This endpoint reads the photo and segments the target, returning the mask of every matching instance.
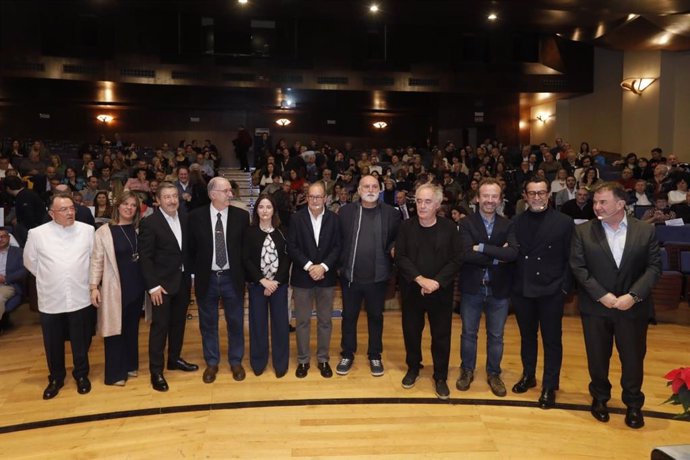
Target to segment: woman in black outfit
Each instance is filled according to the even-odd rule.
[[[258,197],[253,213],[252,224],[244,235],[243,254],[245,272],[248,283],[249,304],[250,365],[257,376],[263,373],[268,363],[269,347],[269,311],[270,315],[271,352],[273,368],[278,378],[284,377],[288,369],[289,357],[289,327],[287,290],[289,278],[290,260],[287,254],[286,235],[281,229],[275,203],[271,195],[263,194]]]

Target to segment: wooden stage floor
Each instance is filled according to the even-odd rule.
[[[71,377],[55,399],[43,402],[41,396],[48,379],[38,317],[23,306],[15,317],[16,328],[0,336],[0,458],[294,458],[298,457],[361,458],[469,458],[490,459],[587,458],[644,459],[656,445],[690,444],[690,423],[672,419],[679,407],[661,404],[670,394],[662,375],[674,368],[690,365],[690,310],[685,302],[679,310],[661,315],[659,325],[650,327],[644,382],[646,425],[642,430],[631,430],[624,425],[617,356],[612,360],[612,417],[608,425],[595,421],[589,413],[588,377],[580,322],[577,316],[564,317],[564,361],[557,409],[544,411],[537,408],[538,388],[519,396],[510,392],[506,398],[493,397],[484,379],[485,335],[481,331],[477,375],[469,392],[455,390],[459,361],[460,318],[454,314],[450,377],[451,399],[444,402],[434,398],[428,332],[424,344],[426,368],[414,389],[402,390],[400,382],[406,370],[399,311],[385,313],[384,354],[385,376],[370,377],[365,353],[359,353],[349,376],[323,379],[314,365],[306,379],[295,378],[294,335],[291,335],[291,367],[286,377],[277,380],[271,368],[256,378],[245,359],[246,381],[233,382],[227,363],[222,368],[214,385],[201,382],[203,363],[197,318],[188,321],[183,358],[200,364],[201,370],[193,373],[166,372],[171,391],[159,394],[150,388],[146,356],[147,326],[142,323],[140,340],[141,374],[120,388],[103,385],[103,340],[96,337],[90,351],[92,392],[80,396]],[[519,335],[515,319],[511,314],[506,325],[503,376],[509,389],[520,376]],[[335,318],[330,361],[334,368],[339,356],[340,320]],[[359,348],[366,350],[366,315],[361,315],[359,327]]]

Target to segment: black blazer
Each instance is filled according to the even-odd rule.
[[[512,222],[506,218],[496,214],[491,238],[488,237],[480,212],[476,212],[460,220],[460,235],[462,247],[462,258],[463,264],[460,271],[460,291],[472,294],[478,294],[485,269],[488,267],[492,293],[496,298],[507,298],[511,294],[512,286],[513,262],[517,259],[518,247]],[[473,251],[473,245],[484,243],[484,252]],[[494,260],[498,260],[500,262],[494,265]]]
[[[321,225],[318,248],[315,241],[308,206],[292,215],[290,222],[290,227],[288,235],[288,252],[293,262],[293,266],[291,278],[291,285],[298,288],[329,287],[335,286],[337,279],[338,260],[340,255],[342,240],[336,214],[326,209]],[[329,269],[322,280],[315,282],[303,268],[310,261],[315,264],[325,263]]]
[[[531,298],[552,295],[560,290],[566,293],[570,291],[572,283],[569,265],[570,248],[572,235],[574,228],[573,219],[551,208],[544,211],[543,221],[536,234],[531,235],[527,222],[530,211],[526,211],[514,218],[514,229],[519,248],[519,253],[515,264],[513,290],[516,294]]]
[[[173,232],[159,208],[155,212],[141,221],[138,238],[141,270],[148,290],[160,285],[171,295],[176,294],[183,279],[189,272],[187,264],[187,244],[186,240],[188,229],[186,217],[178,212],[182,233],[182,250]],[[181,272],[183,265],[188,273]]]
[[[593,220],[576,227],[572,242],[570,264],[573,275],[580,286],[579,307],[582,313],[593,315],[614,317],[618,315],[634,318],[639,317],[647,318],[652,306],[651,295],[652,289],[661,274],[661,262],[658,242],[655,236],[654,226],[643,222],[633,217],[627,216],[628,225],[625,245],[619,269],[616,264],[608,244],[605,232],[600,220]],[[608,308],[596,301],[609,292],[617,296],[625,294],[632,291],[644,300],[626,311]]]
[[[264,277],[261,268],[261,252],[267,233],[261,230],[259,226],[250,226],[245,233],[243,245],[243,263],[247,282],[255,283]],[[277,229],[270,233],[278,254],[278,270],[275,276],[275,280],[282,284],[288,283],[289,279],[291,261],[287,251],[287,241],[285,233],[282,229]]]
[[[196,297],[201,298],[205,297],[210,280],[214,246],[213,230],[215,226],[215,219],[212,223],[209,204],[195,209],[189,212],[190,225],[189,236],[190,262],[191,270],[195,275],[194,282]],[[238,296],[242,297],[244,292],[244,275],[242,251],[242,246],[245,232],[249,225],[249,212],[229,205],[225,239],[230,272],[234,287]]]

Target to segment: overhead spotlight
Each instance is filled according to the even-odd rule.
[[[240,5],[244,5],[248,4],[248,0],[238,0],[238,2]]]
[[[112,122],[113,118],[111,115],[104,114],[101,114],[97,115],[96,119],[105,124],[110,124],[108,123]]]
[[[374,13],[375,14],[379,12],[380,8],[379,8],[378,4],[374,3],[370,5],[369,8],[370,13]]]
[[[625,90],[630,91],[634,94],[639,95],[644,91],[652,84],[656,81],[656,78],[650,77],[636,77],[632,78],[627,78],[623,80],[620,84],[621,88]]]
[[[373,127],[377,129],[384,129],[389,125],[384,121],[377,121],[373,123]]]
[[[496,21],[498,18],[497,14],[492,12],[487,17],[488,20],[491,21]]]
[[[290,124],[291,122],[292,121],[286,118],[281,118],[275,121],[275,123],[280,126],[283,127],[284,127]]]

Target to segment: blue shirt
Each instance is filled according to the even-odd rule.
[[[620,265],[623,254],[626,241],[628,223],[627,222],[627,217],[625,214],[619,225],[617,230],[615,230],[608,224],[602,221],[602,226],[605,232],[608,244],[618,268],[620,268]]]

